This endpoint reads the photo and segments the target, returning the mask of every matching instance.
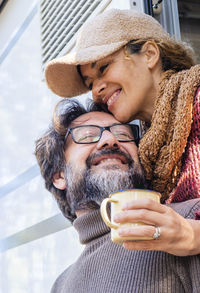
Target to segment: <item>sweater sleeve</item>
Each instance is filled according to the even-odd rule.
[[[172,208],[178,213],[185,218],[191,219],[195,219],[199,220],[200,218],[200,200],[198,197],[197,199],[193,199],[189,200],[183,202],[175,203],[168,204],[168,206]]]
[[[196,213],[195,211],[195,220],[200,220],[200,211],[199,209]]]
[[[199,164],[200,158],[200,86],[196,93],[194,98],[193,111],[193,116],[190,134],[187,141],[187,145],[183,154],[182,159],[183,164],[181,169],[181,173],[177,183],[177,185],[173,192],[169,196],[167,203],[172,203],[185,201],[196,198],[200,198],[200,162]],[[197,214],[197,217],[200,212],[200,208]]]

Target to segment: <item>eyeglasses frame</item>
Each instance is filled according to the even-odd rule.
[[[65,136],[64,140],[66,143],[66,140],[69,134],[70,133],[74,142],[74,143],[79,144],[91,144],[99,142],[101,138],[104,131],[106,130],[110,132],[114,135],[111,131],[110,128],[117,125],[126,125],[131,126],[132,133],[134,133],[133,130],[134,127],[137,133],[137,138],[132,140],[120,140],[116,139],[120,142],[135,142],[137,145],[139,141],[139,126],[136,124],[121,123],[117,123],[112,125],[103,127],[102,126],[94,125],[83,125],[77,126],[70,128],[69,127]],[[76,142],[73,135],[73,129],[79,128],[81,127],[97,127],[101,130],[100,135],[98,140],[93,142]]]

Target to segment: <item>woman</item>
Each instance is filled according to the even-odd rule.
[[[162,203],[178,202],[200,197],[200,96],[200,65],[194,66],[193,50],[184,43],[175,41],[166,33],[157,21],[150,16],[129,10],[120,10],[115,9],[107,11],[84,24],[79,35],[74,52],[49,62],[45,74],[47,83],[50,89],[60,96],[71,97],[84,93],[91,90],[95,102],[105,103],[116,119],[123,123],[136,119],[143,120],[146,132],[140,143],[139,149],[141,161],[151,188],[162,193]],[[123,244],[128,249],[150,249],[161,250],[178,255],[200,254],[200,239],[199,235],[200,223],[194,220],[186,220],[165,205],[160,205],[142,201],[137,207],[134,202],[126,207],[127,211],[115,219],[119,222],[141,220],[151,223],[150,227],[142,227],[132,230],[121,230],[122,235],[131,235],[136,236],[140,234],[146,235],[152,233],[152,226],[159,226],[158,241],[131,242]]]

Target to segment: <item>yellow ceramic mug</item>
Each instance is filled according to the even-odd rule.
[[[110,194],[108,198],[104,199],[101,205],[100,212],[101,210],[101,215],[106,225],[110,227],[111,229],[111,240],[116,243],[120,244],[125,240],[150,240],[154,238],[150,237],[122,237],[118,235],[118,229],[122,226],[129,226],[148,225],[141,222],[133,223],[129,223],[119,224],[115,223],[113,219],[116,214],[122,212],[122,206],[126,203],[131,201],[140,199],[147,198],[151,199],[157,202],[161,202],[160,201],[161,194],[157,192],[149,190],[139,189],[136,189],[132,190],[124,190]],[[107,204],[111,202],[111,218],[110,220],[107,211]]]

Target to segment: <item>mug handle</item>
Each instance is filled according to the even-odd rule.
[[[110,228],[114,228],[115,229],[119,228],[119,225],[111,223],[107,213],[107,205],[109,202],[113,203],[117,203],[118,201],[111,198],[107,198],[103,200],[101,204],[100,211],[102,217],[106,225],[110,227]]]

